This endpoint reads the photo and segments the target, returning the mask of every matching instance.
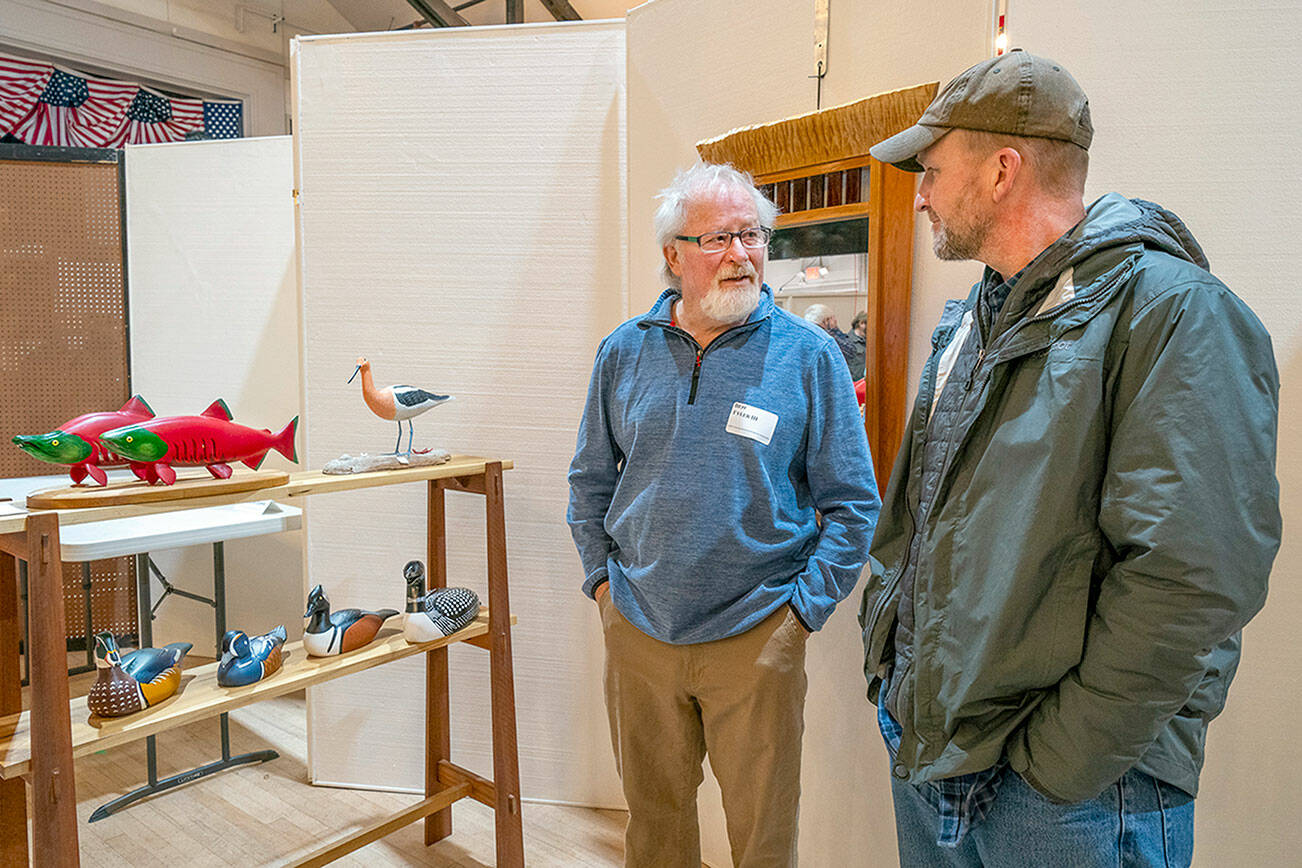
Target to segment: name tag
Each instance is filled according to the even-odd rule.
[[[778,419],[777,414],[736,401],[733,405],[726,427],[727,432],[759,441],[767,446],[770,442]]]

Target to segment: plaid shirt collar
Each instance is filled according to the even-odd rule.
[[[997,794],[1000,775],[1007,761],[1002,759],[992,767],[981,771],[914,785],[939,816],[938,846],[952,849],[959,845],[971,827],[984,819]],[[877,709],[878,723],[893,765],[901,742],[902,729],[886,709],[884,701],[879,701]]]

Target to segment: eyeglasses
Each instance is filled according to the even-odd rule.
[[[774,231],[767,227],[750,227],[736,232],[719,231],[695,236],[675,235],[675,239],[694,242],[705,252],[720,252],[729,248],[734,237],[740,239],[744,248],[757,249],[766,247]]]

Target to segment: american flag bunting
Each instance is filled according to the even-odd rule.
[[[231,138],[243,136],[242,104],[238,101],[173,98],[134,83],[93,78],[59,66],[0,54],[0,136],[8,134],[28,144],[67,147],[117,148],[125,145],[180,141],[188,137]]]

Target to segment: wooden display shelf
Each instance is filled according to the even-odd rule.
[[[154,502],[83,508],[57,511],[61,526],[186,509],[262,500],[282,500],[312,495],[421,481],[462,477],[482,477],[490,460],[480,456],[454,455],[444,464],[352,474],[328,475],[320,471],[300,471],[288,474],[288,481],[284,484],[239,492],[230,492],[178,499],[167,499]],[[0,550],[18,553],[15,549],[23,544],[15,539],[9,547],[5,545],[5,536],[23,532],[30,517],[48,511],[33,510],[25,514],[0,515]],[[511,460],[501,460],[503,471],[514,468]],[[154,487],[161,492],[167,491],[165,487]]]
[[[321,658],[308,656],[299,641],[284,646],[285,662],[281,670],[256,684],[234,688],[219,687],[216,681],[217,663],[183,670],[180,691],[163,702],[145,711],[119,718],[96,718],[88,710],[85,696],[70,701],[74,759],[134,741],[257,702],[290,693],[332,679],[487,634],[489,629],[488,608],[482,607],[475,621],[450,637],[419,644],[409,644],[397,628],[385,628],[371,644],[342,655]],[[30,712],[0,717],[0,779],[11,779],[31,772]]]
[[[451,803],[471,797],[493,807],[497,864],[506,868],[524,867],[511,634],[502,474],[513,462],[470,456],[455,456],[445,464],[338,476],[309,471],[292,474],[285,484],[251,491],[138,504],[63,510],[37,510],[0,517],[0,574],[0,865],[26,864],[30,858],[39,868],[79,865],[74,758],[320,682],[421,653],[425,658],[425,800],[410,809],[327,845],[298,864],[321,866],[401,826],[423,819],[426,846],[452,834]],[[129,717],[92,722],[84,700],[70,701],[67,681],[61,567],[60,526],[268,499],[279,500],[421,481],[426,489],[426,555],[429,590],[448,586],[445,491],[464,492],[484,497],[488,604],[474,624],[446,639],[409,646],[397,631],[383,632],[377,642],[337,658],[311,659],[297,642],[287,648],[289,659],[282,671],[260,683],[241,688],[217,688],[214,663],[183,673],[182,690],[158,706]],[[493,777],[487,779],[451,763],[448,645],[459,640],[488,651]],[[33,700],[30,712],[21,712],[17,561],[27,562],[31,621],[27,638]],[[29,808],[33,819],[30,849],[27,819]]]

